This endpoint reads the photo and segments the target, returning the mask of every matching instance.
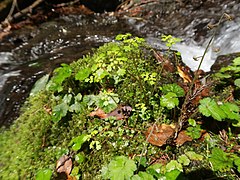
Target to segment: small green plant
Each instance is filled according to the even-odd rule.
[[[223,172],[230,171],[230,169],[234,167],[234,158],[233,154],[227,153],[226,153],[221,149],[216,147],[212,149],[212,154],[210,156],[209,161],[211,162],[213,170],[215,171],[219,171]]]
[[[183,41],[179,38],[174,37],[171,35],[162,35],[161,38],[162,41],[165,42],[166,42],[166,46],[170,49],[172,48],[172,46],[178,42],[179,42]]]
[[[222,67],[215,75],[215,77],[219,78],[223,83],[226,82],[224,83],[229,82],[227,83],[234,81],[234,84],[238,87],[239,87],[240,75],[240,57],[238,57],[233,60],[232,64],[226,67]]]
[[[199,124],[198,125],[194,119],[190,119],[188,120],[189,126],[186,130],[187,130],[187,135],[188,135],[194,139],[199,139],[201,136],[201,132],[202,130]]]
[[[230,103],[221,103],[219,104],[214,100],[208,97],[209,98],[205,98],[200,101],[199,110],[203,115],[208,117],[210,116],[214,118],[215,120],[222,121],[226,119],[230,121],[233,125],[234,126],[239,126],[240,124],[240,119],[239,108],[236,104]]]
[[[134,161],[124,156],[116,156],[108,165],[108,166],[103,168],[102,171],[102,176],[104,179],[119,180],[129,179],[134,175],[134,171],[138,170],[137,169],[137,167]]]
[[[52,170],[50,169],[46,169],[42,170],[39,170],[36,175],[36,180],[50,180],[52,175]]]

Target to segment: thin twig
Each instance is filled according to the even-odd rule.
[[[156,127],[156,122],[154,122],[153,126],[151,127],[153,127],[150,132],[146,140],[146,144],[144,146],[140,155],[139,161],[138,164],[138,169],[139,169],[141,162],[142,157],[144,153],[145,150],[146,152],[146,149],[147,143],[153,132],[155,125]]]
[[[31,13],[33,8],[37,7],[39,4],[43,2],[43,0],[37,0],[29,6],[22,10],[18,12],[12,16],[13,11],[15,7],[19,7],[17,5],[17,0],[14,0],[13,3],[13,4],[8,16],[7,17],[4,21],[4,22],[8,22],[8,23],[12,22],[13,19],[16,19],[30,12]]]

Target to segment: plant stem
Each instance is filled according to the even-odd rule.
[[[178,120],[178,125],[177,123],[176,129],[175,138],[177,137],[178,133],[182,128],[185,119],[184,118],[185,114],[186,116],[187,107],[189,100],[192,95],[192,91],[193,87],[195,84],[195,82],[198,78],[197,73],[194,73],[194,77],[190,85],[189,91],[187,93],[182,106],[181,110],[181,114]],[[196,71],[194,72],[198,72],[200,69],[204,59],[211,44],[212,43],[217,31],[219,26],[222,21],[223,17],[226,16],[224,12],[216,25],[217,28],[214,31],[205,49],[202,57],[201,58],[200,62]]]

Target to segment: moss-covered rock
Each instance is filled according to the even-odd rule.
[[[189,71],[180,63],[177,55],[170,56],[168,51],[166,56],[158,53],[152,49],[140,38],[132,38],[130,34],[116,36],[117,42],[109,43],[97,49],[92,56],[88,55],[69,65],[65,64],[54,70],[52,77],[48,81],[48,75],[44,77],[36,85],[27,101],[22,109],[21,115],[9,129],[2,129],[0,137],[0,179],[34,179],[37,173],[47,169],[52,171],[52,178],[59,178],[56,167],[56,163],[64,154],[73,161],[72,175],[81,179],[99,179],[113,177],[115,165],[126,170],[125,162],[134,163],[123,156],[127,156],[135,161],[138,169],[131,165],[132,172],[126,172],[126,176],[135,174],[133,178],[169,178],[184,176],[191,178],[198,174],[205,178],[227,175],[231,178],[237,177],[237,168],[239,161],[234,148],[239,141],[235,135],[229,133],[229,139],[226,131],[221,129],[220,135],[210,135],[203,130],[205,121],[209,123],[213,121],[212,108],[210,114],[205,112],[207,104],[201,109],[209,118],[205,118],[197,111],[202,90],[210,85],[202,85],[200,81],[194,82]],[[211,100],[217,108],[224,112],[229,104],[225,104],[224,109],[218,104]],[[228,111],[233,113],[232,120],[238,121],[239,113],[235,111]],[[211,96],[219,101],[224,101],[217,96],[217,90]],[[222,80],[212,78],[211,83],[215,85]],[[222,147],[227,148],[225,152],[215,147]],[[229,117],[225,114],[220,120],[229,122],[223,118]],[[171,132],[168,138],[164,132]],[[213,162],[215,167],[211,167],[209,162]],[[226,162],[227,166],[217,164]],[[161,144],[157,141],[164,137]],[[216,157],[219,152],[224,156]],[[194,91],[188,93],[190,88]],[[230,160],[223,158],[229,156]],[[235,110],[239,107],[234,105]],[[229,123],[227,127],[232,128]],[[120,158],[113,158],[120,155]],[[213,86],[209,90],[218,86]],[[105,175],[101,176],[102,171]],[[227,147],[230,144],[232,148]]]

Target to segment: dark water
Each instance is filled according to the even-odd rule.
[[[62,63],[69,63],[80,58],[85,54],[91,52],[92,48],[96,48],[104,43],[113,41],[117,34],[122,33],[130,32],[133,30],[124,21],[118,20],[114,17],[102,17],[98,16],[92,17],[87,17],[82,15],[76,16],[78,15],[70,16],[71,15],[58,18],[55,20],[42,24],[38,27],[27,27],[24,29],[15,32],[6,40],[1,43],[0,54],[0,124],[3,125],[7,125],[18,116],[18,109],[27,97],[32,86],[36,80],[45,74],[50,72]]]
[[[216,37],[215,45],[223,47],[221,55],[224,52],[236,52],[240,46],[237,37],[239,37],[240,31],[239,23],[240,2],[236,1],[220,0],[214,4],[208,3],[201,6],[201,3],[180,5],[172,2],[176,1],[164,1],[154,2],[142,7],[141,11],[133,11],[138,14],[132,17],[131,11],[133,8],[117,17],[105,14],[88,16],[84,15],[69,15],[60,17],[35,27],[29,26],[14,32],[0,43],[0,125],[8,125],[18,116],[20,107],[28,95],[35,81],[45,74],[50,72],[61,63],[69,63],[80,58],[85,54],[90,53],[92,48],[96,48],[104,43],[112,41],[117,34],[129,32],[139,36],[144,37],[155,47],[164,47],[162,42],[159,40],[161,34],[170,34],[182,38],[186,41],[174,48],[182,51],[182,54],[190,54],[185,50],[193,49],[193,55],[199,53],[198,49],[204,49],[207,41],[211,33],[207,28],[207,23],[216,23],[224,11],[235,16],[232,26],[224,22],[221,26]],[[213,56],[210,53],[209,57]],[[215,55],[212,60],[214,61]],[[183,58],[188,59],[188,57]]]

